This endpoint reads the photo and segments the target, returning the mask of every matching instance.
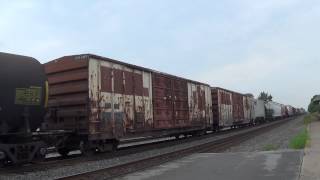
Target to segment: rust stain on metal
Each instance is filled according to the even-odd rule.
[[[244,120],[243,97],[244,96],[238,93],[234,92],[232,93],[233,111],[233,117],[235,122],[240,122]]]
[[[45,71],[47,75],[48,79],[49,89],[50,87],[48,102],[49,107],[47,116],[45,124],[47,124],[47,128],[52,129],[67,129],[76,130],[79,132],[86,132],[88,129],[85,124],[85,120],[88,115],[87,107],[88,107],[88,62],[86,58],[80,59],[76,59],[75,57],[67,56],[68,57],[63,57],[45,64]]]
[[[214,126],[217,127],[231,126],[233,123],[233,107],[232,102],[233,104],[232,97],[232,92],[230,91],[218,88],[213,88],[211,89],[212,93],[212,97],[213,107],[212,107],[214,122]]]
[[[211,100],[210,86],[173,76],[130,65],[109,59],[91,55],[63,57],[51,63],[47,67],[47,74],[50,75],[49,79],[49,83],[51,87],[51,107],[59,107],[56,114],[69,114],[62,111],[59,106],[68,106],[71,114],[77,106],[76,111],[85,113],[79,113],[80,117],[68,118],[64,115],[64,124],[75,129],[80,128],[88,133],[89,140],[110,139],[117,139],[137,132],[150,131],[154,129],[163,129],[193,127],[202,127],[209,126],[212,121]]]

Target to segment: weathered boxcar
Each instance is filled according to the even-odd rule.
[[[217,129],[225,127],[230,127],[252,123],[254,119],[255,110],[254,109],[254,99],[251,95],[246,95],[235,92],[217,87],[213,87],[215,88],[211,88],[212,97],[212,101],[213,105],[212,104],[213,120],[214,128]]]
[[[215,129],[220,129],[218,128],[232,126],[234,122],[233,114],[232,95],[233,92],[228,90],[216,87],[211,89],[212,95],[212,100],[213,106],[212,104],[213,118],[213,125]]]
[[[233,92],[232,95],[232,102],[233,116],[234,124],[242,124],[243,121],[245,121],[244,117],[243,96],[243,95],[239,93]]]
[[[45,68],[49,84],[49,109],[46,122],[46,129],[62,130],[70,130],[75,133],[64,140],[59,147],[61,154],[67,154],[69,150],[79,148],[85,152],[94,150],[107,151],[115,147],[121,139],[145,136],[177,136],[181,134],[191,134],[203,132],[212,127],[211,97],[211,93],[209,85],[189,80],[107,58],[89,54],[81,55],[67,56],[57,59],[45,64]]]
[[[253,123],[255,118],[255,113],[254,104],[255,100],[253,96],[254,95],[249,94],[245,94],[243,97],[243,101],[244,117],[244,121],[245,119],[244,123]]]
[[[260,123],[265,121],[265,102],[262,100],[257,99],[256,101],[255,99],[255,121],[256,123]]]

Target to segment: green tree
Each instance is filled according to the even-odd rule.
[[[319,100],[318,100],[320,96],[318,95],[314,95],[316,96],[313,96],[310,103],[308,107],[308,110],[310,113],[317,112],[317,111],[320,112],[320,107]]]
[[[267,94],[269,93],[262,91],[264,92],[261,92],[258,98],[260,100],[264,100],[265,102],[272,101],[272,97],[273,98],[271,94]]]

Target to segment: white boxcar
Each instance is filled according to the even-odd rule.
[[[281,104],[271,101],[269,103],[268,101],[265,105],[266,108],[268,112],[273,113],[271,114],[266,115],[269,116],[267,115],[271,116],[273,119],[277,119],[282,117],[282,111]]]
[[[255,120],[258,121],[263,121],[265,118],[265,102],[262,100],[257,99],[256,101],[255,99]]]
[[[289,116],[293,116],[293,107],[289,105],[286,106],[287,112],[288,117]]]

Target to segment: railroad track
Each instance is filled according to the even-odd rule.
[[[26,173],[38,171],[45,171],[51,169],[67,166],[76,165],[85,162],[92,162],[100,160],[104,160],[126,156],[156,149],[160,149],[169,147],[174,146],[178,144],[185,144],[200,140],[217,136],[221,136],[226,135],[230,133],[234,133],[248,129],[251,127],[241,127],[243,128],[229,129],[218,132],[212,133],[202,136],[193,136],[186,138],[182,138],[178,139],[172,138],[167,140],[151,142],[143,144],[139,144],[132,146],[121,147],[121,148],[114,152],[106,153],[99,153],[93,156],[85,157],[87,156],[81,156],[81,154],[75,154],[71,155],[66,158],[60,157],[53,157],[49,158],[42,162],[36,162],[31,164],[27,164],[22,166],[9,166],[5,168],[0,168],[0,173],[5,174],[14,174],[23,172]],[[133,144],[133,141],[128,142]]]
[[[267,132],[275,127],[288,122],[291,118],[283,120],[274,122],[262,125],[257,127],[242,131],[238,133],[233,133],[232,135],[199,145],[167,153],[146,158],[115,166],[78,174],[61,178],[65,180],[82,180],[105,179],[110,179],[128,174],[134,172],[142,170],[171,161],[196,153],[206,153],[210,152],[215,153],[221,152],[250,138],[263,133]]]

